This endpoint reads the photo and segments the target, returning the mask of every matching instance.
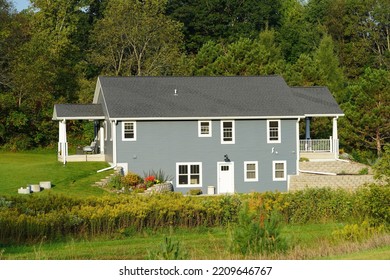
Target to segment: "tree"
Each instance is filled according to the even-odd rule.
[[[279,10],[282,1],[278,0],[216,0],[168,0],[167,14],[172,18],[183,23],[184,26],[183,31],[185,38],[185,44],[187,52],[192,53],[197,53],[203,45],[209,41],[231,43],[242,37],[253,39],[257,37],[259,32],[269,29],[275,28],[280,25],[280,15]]]
[[[177,60],[180,56],[180,49],[182,41],[182,36],[180,32],[181,25],[164,15],[166,0],[144,0],[146,1],[132,0],[128,1],[122,0],[110,0],[104,13],[104,17],[97,22],[92,35],[93,45],[93,50],[91,56],[92,62],[101,67],[103,73],[123,76],[136,75],[165,75],[173,72],[173,68]]]
[[[389,69],[390,62],[389,58],[390,44],[390,31],[389,26],[390,18],[389,11],[390,5],[388,0],[336,0],[329,2],[328,9],[324,22],[328,32],[336,42],[339,50],[340,62],[345,68],[347,75],[352,79],[364,73],[365,67]]]
[[[194,60],[194,75],[261,75],[280,74],[283,70],[284,64],[280,49],[275,41],[275,31],[264,31],[255,39],[242,38],[230,44],[216,43],[211,41],[204,45],[199,51]]]
[[[13,84],[12,91],[12,96],[14,107],[7,119],[7,126],[9,138],[7,142],[14,143],[15,149],[46,145],[55,141],[57,134],[57,128],[51,119],[53,104],[56,103],[77,101],[79,88],[78,81],[81,75],[79,64],[81,56],[77,39],[79,30],[78,26],[83,14],[82,10],[86,4],[85,0],[57,1],[31,0],[33,10],[30,21],[31,31],[31,39],[17,49],[17,54],[13,62],[12,75]]]
[[[390,140],[390,71],[367,68],[362,76],[355,82],[348,86],[346,93],[343,99],[342,109],[344,109],[346,121],[344,121],[346,128],[343,133],[349,134],[344,137],[349,144],[359,149],[368,149],[375,150],[379,157],[382,152],[382,147]]]

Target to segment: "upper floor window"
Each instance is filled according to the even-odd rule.
[[[122,125],[122,140],[125,141],[136,141],[136,122],[123,122]]]
[[[268,120],[267,123],[267,143],[280,143],[281,141],[281,137],[280,120]]]
[[[211,137],[212,135],[212,130],[211,121],[203,121],[203,120],[198,122],[198,136],[201,137]]]
[[[221,121],[221,143],[224,144],[234,144],[235,142],[235,125],[234,121]]]

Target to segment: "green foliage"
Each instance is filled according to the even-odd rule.
[[[175,241],[170,237],[165,237],[163,242],[158,249],[153,250],[148,252],[148,256],[147,259],[152,260],[184,260],[188,259],[188,253],[183,250],[181,245],[179,241]]]
[[[121,182],[122,186],[129,188],[130,187],[134,187],[140,183],[142,182],[142,178],[137,174],[130,172],[129,171],[126,175],[121,178]]]
[[[361,168],[363,169],[359,170],[358,174],[361,175],[368,175],[369,171],[368,172],[368,168]]]
[[[389,144],[384,147],[384,152],[373,167],[375,172],[375,178],[386,181],[389,186],[390,184],[390,146]]]
[[[200,189],[192,189],[188,191],[188,194],[191,195],[198,195],[202,194],[202,190]]]
[[[285,239],[281,237],[280,215],[274,210],[269,216],[263,211],[251,212],[249,209],[248,204],[245,203],[238,215],[238,222],[232,226],[231,233],[230,247],[232,252],[239,253],[243,255],[253,254],[257,254],[261,253],[266,254],[286,251],[287,247],[287,244]]]
[[[146,178],[150,176],[152,176],[155,178],[156,182],[160,183],[165,182],[171,181],[173,180],[173,176],[167,174],[161,169],[157,170],[159,171],[152,170],[147,172],[144,172],[144,178]]]
[[[157,194],[150,196],[126,195],[84,198],[73,198],[55,195],[26,197],[22,196],[10,197],[5,197],[5,201],[12,202],[11,207],[0,210],[0,243],[16,243],[39,242],[44,235],[47,240],[61,239],[71,236],[95,236],[120,232],[129,228],[139,231],[146,229],[154,230],[162,228],[177,227],[185,227],[192,228],[200,226],[222,226],[236,219],[240,201],[237,196],[226,198],[225,196],[204,198],[185,196],[173,193]]]
[[[384,226],[382,225],[378,227],[374,227],[370,225],[368,221],[364,221],[360,224],[351,224],[345,225],[342,229],[336,230],[332,233],[332,234],[336,240],[340,240],[338,239],[357,242],[356,241],[360,242],[384,231]]]

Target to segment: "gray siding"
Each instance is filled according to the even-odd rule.
[[[137,141],[122,141],[122,123],[118,121],[117,130],[117,163],[128,163],[128,169],[142,176],[145,172],[162,169],[167,174],[172,176],[175,190],[185,193],[191,188],[176,188],[176,162],[202,162],[202,192],[207,194],[207,186],[217,186],[217,162],[223,162],[225,153],[234,162],[235,192],[241,193],[254,191],[258,192],[269,191],[287,191],[287,176],[285,181],[273,181],[272,161],[284,159],[287,163],[287,175],[295,174],[297,161],[296,120],[289,120],[281,120],[281,143],[275,144],[267,144],[267,120],[235,120],[235,144],[221,144],[221,121],[212,121],[212,137],[198,137],[198,121],[137,121]],[[259,182],[244,182],[244,161],[258,161]],[[274,153],[271,152],[274,147]]]

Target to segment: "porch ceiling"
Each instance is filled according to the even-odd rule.
[[[54,107],[53,116],[52,120],[101,120],[105,119],[102,106],[101,104],[56,104]]]

